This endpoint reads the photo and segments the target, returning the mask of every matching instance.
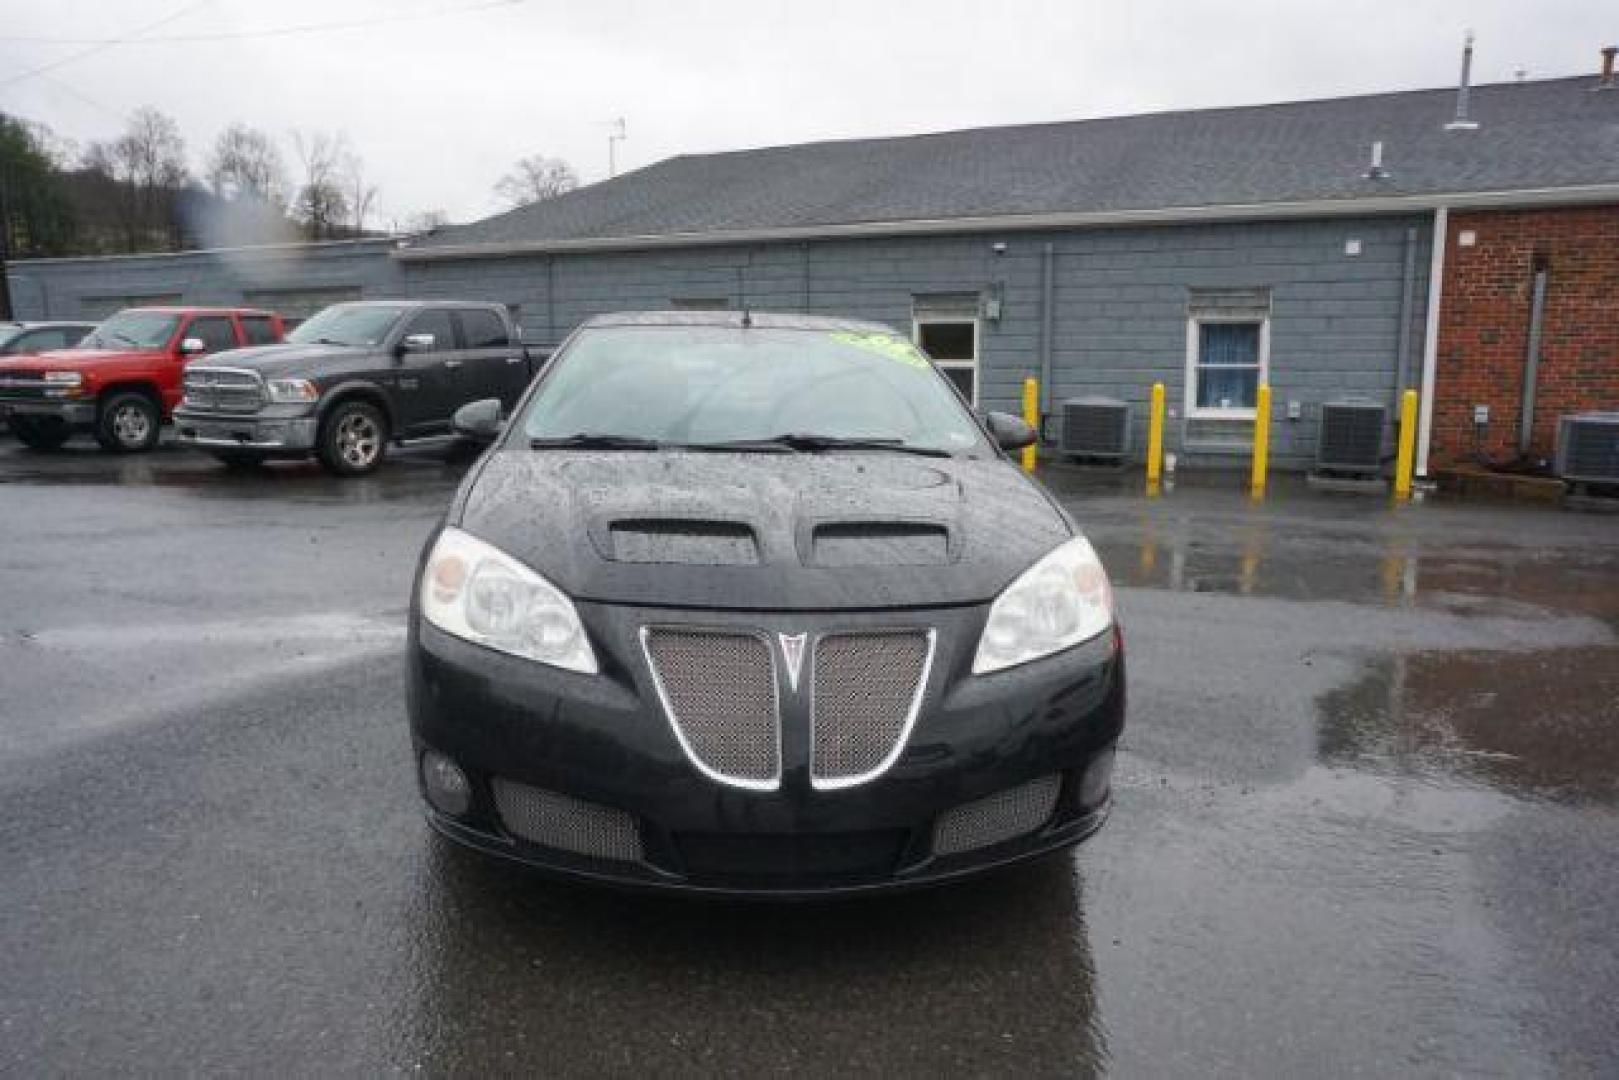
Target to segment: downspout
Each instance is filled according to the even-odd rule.
[[[1054,343],[1054,271],[1055,251],[1053,242],[1046,242],[1042,250],[1042,264],[1040,329],[1040,397],[1042,419],[1050,414]]]
[[[1537,378],[1547,288],[1548,272],[1545,262],[1537,262],[1534,275],[1532,301],[1524,370],[1518,448],[1520,458],[1528,458],[1533,428]]]
[[[558,342],[555,323],[555,278],[554,271],[555,255],[548,255],[545,260],[546,282],[546,311],[547,345],[554,349]]]
[[[1398,320],[1399,331],[1397,345],[1397,375],[1394,390],[1392,416],[1399,416],[1402,395],[1410,384],[1410,329],[1414,292],[1415,265],[1418,234],[1416,228],[1406,228],[1404,239],[1404,260],[1401,295]]]
[[[1432,430],[1433,406],[1445,257],[1448,246],[1448,207],[1441,206],[1435,209],[1426,311],[1417,448],[1416,475],[1427,478]]]

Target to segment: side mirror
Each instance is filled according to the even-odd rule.
[[[195,337],[185,337],[180,344],[179,349],[181,356],[193,356],[207,352],[207,345],[203,339]]]
[[[1023,420],[1010,414],[998,412],[990,412],[984,415],[985,422],[991,434],[1001,449],[1010,451],[1019,450],[1034,444],[1038,437],[1036,430]]]
[[[436,347],[436,338],[434,334],[428,333],[415,333],[406,335],[399,343],[396,349],[396,355],[402,356],[406,353],[429,351]]]
[[[452,430],[457,437],[484,444],[493,442],[501,433],[505,425],[505,420],[502,402],[497,398],[488,398],[475,401],[462,406],[453,414],[451,422]]]

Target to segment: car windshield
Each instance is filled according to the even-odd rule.
[[[399,318],[409,309],[404,306],[369,304],[341,304],[326,308],[288,334],[286,340],[293,343],[308,344],[328,344],[354,346],[376,346],[383,341]]]
[[[0,348],[2,348],[21,334],[24,328],[20,326],[12,326],[0,325]]]
[[[158,350],[167,346],[180,320],[177,315],[152,311],[130,310],[115,314],[100,324],[78,344],[79,348]]]
[[[559,358],[518,426],[532,440],[644,440],[658,444],[699,445],[783,441],[782,449],[812,446],[816,440],[847,441],[951,453],[982,448],[983,440],[975,422],[947,382],[909,340],[888,332],[674,326],[594,328],[582,331]]]

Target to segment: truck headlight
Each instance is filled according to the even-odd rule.
[[[1106,573],[1088,541],[1081,537],[1067,541],[1036,562],[1001,593],[992,606],[972,667],[973,674],[992,673],[1050,655],[1101,634],[1113,624],[1112,592]]]
[[[267,382],[267,389],[269,400],[275,403],[312,403],[318,401],[320,394],[315,382],[303,379],[274,379]]]
[[[71,371],[49,371],[43,374],[43,382],[63,386],[78,386],[82,384],[83,378],[82,373]]]
[[[574,607],[566,595],[540,575],[498,549],[452,526],[442,530],[426,563],[419,591],[422,616],[439,629],[468,641],[509,654],[587,674],[598,673],[597,663]]]

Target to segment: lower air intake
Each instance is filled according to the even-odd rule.
[[[957,807],[940,816],[934,825],[933,854],[944,856],[959,854],[992,846],[1035,831],[1045,825],[1052,816],[1061,787],[1061,774],[1053,774]]]
[[[634,818],[626,812],[506,780],[496,778],[492,783],[494,798],[499,815],[506,829],[513,835],[534,844],[601,859],[632,862],[641,860],[643,852],[639,831]]]

